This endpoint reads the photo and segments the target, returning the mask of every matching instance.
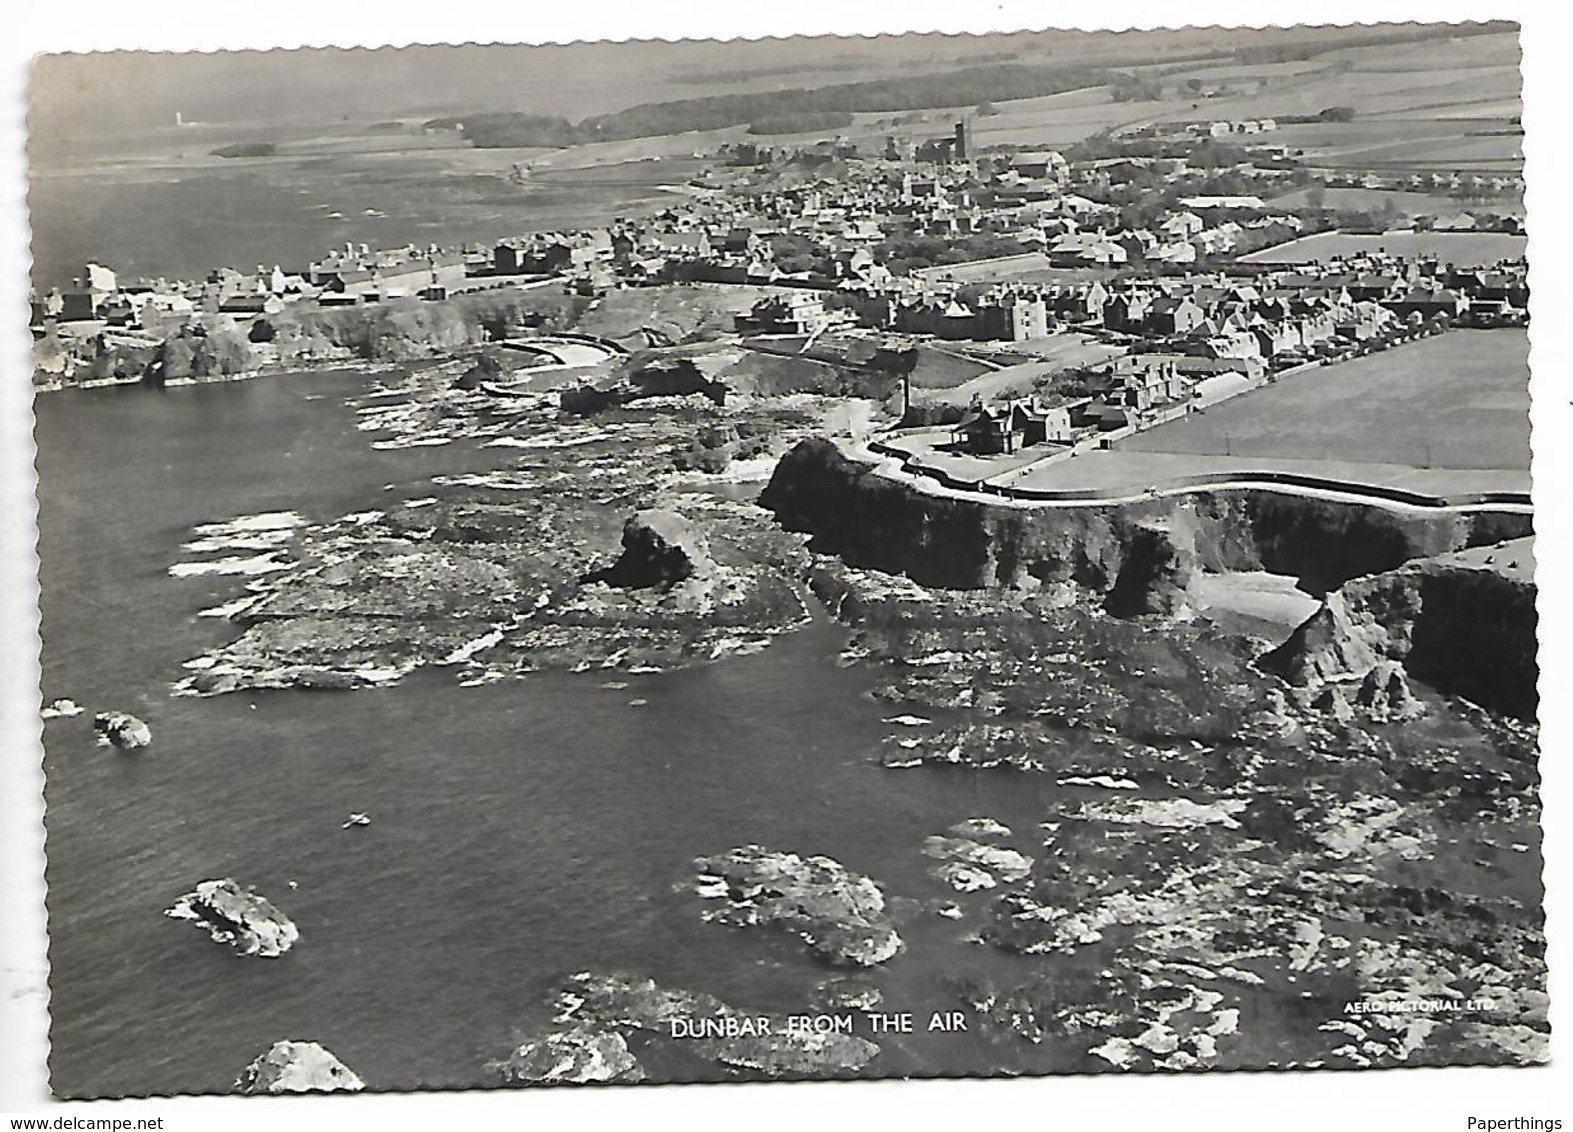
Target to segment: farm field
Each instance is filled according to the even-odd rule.
[[[1239,67],[1202,66],[1164,76],[1166,81],[1222,85],[1227,93],[1198,100],[1174,96],[1163,103],[1129,104],[1133,120],[1145,113],[1144,123],[1314,115],[1331,106],[1349,106],[1356,114],[1350,122],[1282,123],[1271,140],[1298,152],[1312,164],[1349,168],[1442,168],[1513,172],[1521,168],[1520,138],[1506,132],[1520,112],[1517,39],[1512,35],[1494,35],[1436,42],[1350,49],[1318,55],[1297,70]]]
[[[1489,266],[1507,259],[1521,258],[1526,252],[1527,237],[1505,233],[1477,232],[1428,232],[1394,231],[1378,235],[1337,232],[1319,233],[1242,256],[1240,262],[1270,264],[1320,263],[1373,251],[1404,257],[1431,255],[1455,265]]]
[[[1317,55],[1313,71],[1273,75],[1266,86],[1227,97],[1206,100],[1204,113],[1215,118],[1313,114],[1330,105],[1350,105],[1357,111],[1356,123],[1368,115],[1417,110],[1435,106],[1516,100],[1519,90],[1519,53],[1515,35],[1505,34],[1430,42],[1348,49]],[[1194,76],[1206,82],[1208,68],[1177,73],[1179,82]]]
[[[1503,132],[1450,137],[1411,140],[1405,139],[1340,149],[1326,157],[1341,166],[1368,169],[1393,168],[1454,170],[1484,172],[1517,170],[1522,164],[1522,135],[1514,132]]]
[[[860,145],[879,144],[891,133],[920,138],[943,134],[959,116],[970,120],[975,146],[1065,147],[1102,131],[1154,123],[1317,113],[1330,105],[1352,104],[1358,113],[1354,122],[1284,125],[1272,141],[1306,150],[1307,157],[1345,166],[1356,162],[1349,154],[1366,152],[1371,162],[1422,165],[1460,155],[1460,166],[1516,168],[1516,138],[1470,137],[1474,132],[1504,125],[1519,111],[1518,47],[1512,35],[1491,35],[1444,41],[1355,48],[1284,63],[1245,64],[1219,59],[1129,69],[1153,74],[1166,90],[1162,100],[1116,102],[1107,86],[1088,87],[1036,98],[997,101],[992,114],[977,114],[974,106],[934,108],[898,114],[862,113],[837,134]],[[673,153],[745,138],[742,126],[725,131],[577,147],[551,160],[576,165],[599,160],[628,160],[656,152]],[[824,130],[762,138],[772,144],[806,144],[823,138]],[[1205,89],[1227,88],[1228,93],[1209,98],[1186,89],[1193,78]],[[1389,155],[1385,149],[1402,144],[1407,147]]]
[[[989,480],[1006,488],[1105,492],[1111,497],[1139,496],[1153,486],[1210,474],[1276,471],[1359,484],[1393,487],[1448,498],[1486,491],[1527,491],[1530,485],[1528,343],[1524,330],[1459,330],[1337,365],[1307,370],[1117,443],[1113,448],[1043,464],[1044,451],[1029,447],[1008,456],[981,457],[947,451],[951,430],[939,427],[901,432],[897,446],[921,455],[922,463],[963,480]],[[1014,375],[1002,370],[979,381],[1002,381]]]
[[[1411,465],[1418,468],[1527,471],[1530,465],[1527,332],[1518,330],[1457,330],[1342,363],[1306,370],[1188,417],[1139,434],[1120,445],[1122,451],[1263,458],[1287,458]]]
[[[1461,200],[1444,195],[1399,190],[1328,187],[1323,192],[1323,203],[1326,208],[1356,211],[1367,211],[1379,209],[1390,203],[1401,215],[1412,216],[1424,215],[1437,216],[1454,215],[1461,211],[1481,211],[1499,215],[1524,215],[1522,199],[1516,195],[1505,195],[1478,202]],[[1267,201],[1272,208],[1292,210],[1309,207],[1311,189],[1299,189]]]
[[[1346,123],[1287,124],[1279,127],[1275,140],[1314,166],[1365,169],[1390,168],[1487,172],[1516,172],[1522,164],[1521,135],[1507,118],[1414,119],[1391,117]]]

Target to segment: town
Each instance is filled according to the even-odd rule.
[[[967,115],[940,133],[893,133],[873,148],[835,138],[795,147],[742,143],[720,146],[668,207],[599,228],[519,234],[483,246],[375,248],[349,243],[305,265],[217,269],[201,280],[123,279],[110,267],[89,263],[75,285],[34,297],[40,383],[185,377],[165,343],[228,336],[229,354],[186,348],[185,370],[212,375],[267,367],[275,323],[293,311],[444,303],[476,291],[552,291],[591,298],[638,288],[727,289],[755,297],[720,335],[759,350],[845,364],[853,355],[911,366],[918,346],[952,360],[960,377],[991,373],[965,401],[922,404],[908,383],[900,424],[953,426],[953,449],[974,455],[1011,454],[1022,447],[1102,444],[1308,366],[1340,361],[1451,327],[1503,327],[1526,322],[1528,296],[1519,217],[1492,204],[1517,197],[1522,181],[1514,175],[1318,172],[1280,143],[1275,119],[1168,123],[1091,139],[1067,151],[974,146]],[[1446,215],[1353,214],[1316,204],[1328,191],[1351,187],[1448,195],[1471,206]],[[1501,257],[1452,254],[1449,241],[1485,238]],[[1308,204],[1292,209],[1264,202],[1298,188]],[[1313,250],[1319,237],[1348,243],[1330,256]]]

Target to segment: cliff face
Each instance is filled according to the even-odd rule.
[[[1281,646],[1263,658],[1261,666],[1308,690],[1362,679],[1390,662],[1400,662],[1410,675],[1443,692],[1457,694],[1491,710],[1530,721],[1538,708],[1535,585],[1525,578],[1442,559],[1416,562],[1392,571],[1357,579],[1326,598],[1322,607]]]
[[[852,460],[826,439],[803,440],[781,460],[760,500],[785,526],[814,535],[814,549],[839,556],[852,565],[905,574],[921,584],[953,588],[1060,586],[1068,584],[1139,611],[1161,611],[1195,566],[1208,571],[1264,570],[1297,576],[1308,591],[1325,592],[1356,576],[1391,569],[1411,560],[1529,532],[1529,518],[1402,514],[1388,509],[1249,490],[1220,491],[1108,506],[1023,508],[929,494],[874,474],[872,466]],[[1143,596],[1135,590],[1144,576],[1165,592]]]

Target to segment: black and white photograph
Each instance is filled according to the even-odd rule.
[[[1556,113],[1526,114],[1518,20],[1331,23],[1311,7],[1272,27],[1199,26],[1175,6],[1163,26],[717,38],[42,52],[26,77],[25,283],[32,374],[14,372],[36,468],[36,723],[8,738],[41,773],[48,1095],[58,1100],[945,1078],[1143,1077],[1254,1069],[1333,1081],[1473,1066],[1483,1089],[1542,1073],[1553,1056],[1541,791],[1538,474],[1531,484],[1531,362],[1564,327],[1529,323],[1537,227],[1557,198],[1525,175],[1525,136],[1560,144]],[[1480,1117],[1555,1117],[1533,1104]],[[241,1118],[289,1118],[259,1099]]]

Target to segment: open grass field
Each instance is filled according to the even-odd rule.
[[[1529,488],[1528,343],[1524,330],[1459,330],[1338,365],[1307,370],[1118,443],[1112,448],[1044,464],[1045,450],[1029,447],[1008,456],[977,457],[948,451],[949,429],[908,430],[900,434],[901,447],[921,455],[923,463],[963,480],[989,479],[1008,488],[1100,491],[1112,497],[1139,497],[1151,487],[1206,474],[1277,471],[1350,483],[1388,486],[1450,498],[1482,491],[1525,491]],[[997,381],[1013,376],[1008,370],[988,377]]]
[[[1012,343],[1013,349],[1024,352],[1023,347],[1030,347],[1034,360],[984,372],[947,389],[914,389],[914,400],[965,407],[978,397],[987,400],[1026,396],[1039,384],[1058,371],[1073,367],[1096,364],[1117,353],[1116,349],[1076,333],[1063,333],[1025,343]]]
[[[1029,252],[1013,256],[939,265],[914,270],[913,276],[931,281],[948,281],[962,284],[975,283],[1065,284],[1109,279],[1116,271],[1112,268],[1088,267],[1055,267],[1045,253]]]
[[[1397,190],[1329,187],[1323,191],[1323,205],[1327,208],[1356,211],[1376,210],[1390,204],[1405,216],[1446,216],[1477,209],[1499,215],[1524,215],[1522,198],[1517,194],[1491,198],[1483,202],[1467,202],[1444,195]],[[1300,189],[1271,199],[1268,203],[1275,208],[1292,210],[1310,206],[1311,189]]]
[[[1202,475],[1237,474],[1245,478],[1267,470],[1352,484],[1395,488],[1449,499],[1482,491],[1519,492],[1529,490],[1529,473],[1521,470],[1492,469],[1422,468],[1407,464],[1286,457],[1272,458],[1149,452],[1118,448],[1083,453],[1072,459],[1039,466],[1029,466],[1013,476],[1002,464],[994,481],[1007,487],[1030,490],[1097,491],[1111,498],[1140,498],[1153,486],[1189,480]],[[956,476],[977,475],[976,469],[941,465]]]
[[[1303,371],[1183,419],[1146,431],[1121,444],[1121,451],[1258,458],[1258,462],[1278,457],[1360,463],[1403,464],[1420,468],[1528,471],[1529,459],[1528,335],[1522,330],[1459,330],[1334,365]]]
[[[1326,232],[1267,248],[1242,257],[1241,262],[1271,264],[1320,263],[1372,251],[1405,257],[1432,255],[1455,265],[1487,266],[1524,256],[1527,245],[1527,237],[1503,233],[1477,232],[1390,232],[1378,235]],[[1496,211],[1487,206],[1481,211]]]

